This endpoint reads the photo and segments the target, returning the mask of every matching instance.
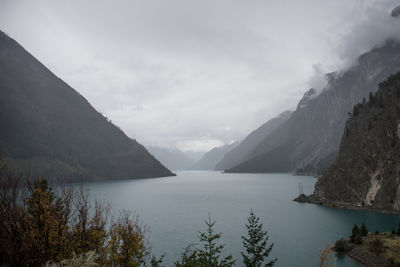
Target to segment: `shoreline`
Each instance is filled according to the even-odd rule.
[[[336,203],[324,202],[317,198],[314,194],[306,195],[302,194],[292,200],[301,203],[305,203],[316,204],[331,208],[345,209],[348,210],[355,210],[368,211],[385,214],[396,215],[400,215],[400,211],[392,210],[386,210],[367,207],[356,206],[348,203]]]
[[[357,243],[351,242],[350,238],[343,239],[345,238],[340,239],[341,243],[338,247],[342,249],[336,252],[337,254],[341,254],[349,257],[366,267],[400,267],[398,249],[400,238],[397,234],[387,232],[379,233],[373,233],[369,232],[366,236],[358,236],[362,239]],[[380,246],[373,244],[379,240],[380,240]],[[337,240],[333,249],[334,251],[336,244],[340,240]]]
[[[389,260],[386,260],[378,257],[373,254],[369,253],[365,251],[359,246],[355,246],[354,248],[347,252],[344,252],[343,254],[353,259],[364,266],[369,267],[389,267],[396,266],[391,264]]]

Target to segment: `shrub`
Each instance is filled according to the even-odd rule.
[[[324,249],[320,251],[320,257],[318,265],[318,267],[328,267],[328,264],[330,260],[330,257],[333,252],[329,245],[327,245]]]
[[[364,222],[361,224],[360,232],[359,230],[359,232],[361,236],[367,236],[368,232],[368,230]]]
[[[100,265],[95,262],[95,261],[97,257],[94,251],[90,251],[86,253],[82,253],[82,254],[78,256],[74,253],[72,258],[63,260],[59,263],[51,262],[46,263],[45,267],[96,267]]]
[[[335,251],[340,253],[341,252],[345,252],[347,249],[347,242],[346,240],[342,238],[343,239],[338,240],[335,242],[334,249]]]
[[[369,249],[373,252],[378,256],[384,252],[385,251],[382,240],[378,239],[380,238],[375,238],[374,240],[369,243]]]
[[[93,251],[96,256],[95,262],[101,265],[130,266],[144,265],[149,263],[150,247],[147,240],[147,228],[139,224],[137,216],[127,211],[122,211],[116,221],[109,222],[108,217],[110,205],[95,200],[93,208],[86,190],[81,186],[78,191],[75,186],[60,184],[52,188],[45,179],[28,180],[26,184],[20,185],[16,176],[0,167],[0,266],[41,266],[49,262],[60,263],[70,261],[70,266],[73,262],[87,260],[89,251]]]
[[[357,244],[362,244],[363,242],[362,237],[359,235],[357,235],[356,237],[355,235],[354,242],[352,243]]]
[[[362,244],[361,232],[359,227],[357,226],[359,225],[354,224],[353,228],[352,229],[352,234],[350,240],[350,242],[357,244]]]

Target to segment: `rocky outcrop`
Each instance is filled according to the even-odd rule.
[[[400,73],[390,76],[388,80],[382,83],[376,95],[370,93],[369,100],[355,105],[351,116],[346,123],[338,156],[325,175],[317,181],[314,194],[322,203],[331,206],[365,208],[400,213]]]
[[[9,168],[17,172],[43,176],[49,179],[54,177],[67,178],[74,180],[92,180],[125,179],[169,176],[173,174],[157,160],[141,145],[127,136],[118,128],[93,108],[85,98],[50,71],[16,42],[5,34],[0,31],[0,149]]]
[[[322,203],[318,198],[313,195],[308,195],[308,196],[304,194],[300,194],[298,197],[293,200],[294,201],[302,203],[320,204],[322,204]]]

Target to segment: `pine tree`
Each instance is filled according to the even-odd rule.
[[[359,227],[355,224],[354,225],[352,230],[352,234],[350,240],[351,242],[356,244],[360,244],[362,243],[361,232]]]
[[[353,108],[353,116],[357,116],[359,112],[358,105],[355,105]]]
[[[354,237],[353,238],[358,235],[360,235],[360,230],[358,226],[359,225],[354,224],[353,228],[352,229],[352,236],[350,237]]]
[[[399,235],[400,237],[400,224],[399,222],[398,232],[397,230],[397,235]]]
[[[224,245],[218,241],[221,239],[222,233],[214,233],[215,220],[212,223],[210,215],[208,221],[205,221],[207,228],[206,232],[200,232],[199,239],[202,244],[202,248],[195,249],[189,254],[190,247],[188,247],[182,257],[182,260],[175,262],[175,266],[180,267],[229,267],[234,266],[235,260],[233,260],[231,255],[221,259],[221,255]]]
[[[369,95],[369,102],[372,106],[374,103],[374,96],[372,92],[370,92]]]
[[[221,254],[223,247],[224,249],[224,244],[218,243],[218,241],[221,237],[223,233],[215,233],[214,230],[215,221],[211,222],[211,218],[209,214],[209,220],[205,222],[207,228],[206,232],[200,232],[199,239],[203,244],[203,249],[198,250],[198,254],[201,262],[206,263],[205,267],[206,266],[233,266],[234,262],[231,255],[229,255],[221,260],[220,259]]]
[[[273,242],[268,247],[267,242],[269,238],[266,231],[263,230],[263,225],[259,221],[259,217],[256,216],[253,210],[250,210],[250,214],[248,218],[248,224],[245,225],[248,231],[248,237],[242,236],[243,245],[247,252],[241,252],[243,258],[243,262],[245,266],[250,267],[260,267],[264,261],[269,255],[273,247]],[[268,262],[263,266],[273,266],[277,259],[273,259]]]
[[[368,230],[364,222],[361,224],[360,233],[360,235],[363,236],[367,236],[368,232]]]

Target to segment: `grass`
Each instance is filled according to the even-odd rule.
[[[400,264],[400,236],[387,233],[379,235],[373,234],[369,234],[369,235],[362,238],[363,242],[362,249],[371,253],[375,254],[371,244],[374,240],[378,239],[378,240],[382,241],[383,247],[382,253],[378,256],[380,257],[391,261],[397,264]]]

